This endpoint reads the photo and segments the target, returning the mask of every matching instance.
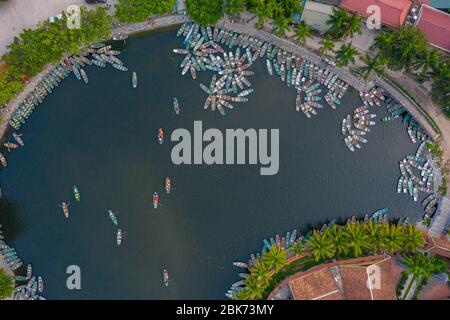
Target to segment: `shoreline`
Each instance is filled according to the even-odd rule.
[[[188,17],[184,15],[169,15],[155,18],[141,23],[132,24],[120,27],[115,27],[112,32],[110,39],[104,41],[113,41],[112,38],[117,35],[122,34],[130,35],[148,31],[157,30],[176,25],[190,21]],[[8,102],[6,107],[2,111],[0,115],[0,139],[4,139],[7,132],[10,126],[9,124],[12,114],[16,109],[21,101],[23,101],[35,88],[41,80],[41,78],[53,68],[53,64],[47,64],[43,70],[37,74],[26,84],[21,92],[14,98]]]
[[[215,25],[221,28],[225,28],[232,31],[250,35],[274,44],[281,48],[298,54],[306,58],[318,66],[323,66],[327,63],[323,59],[312,51],[302,46],[300,46],[287,39],[281,38],[263,30],[259,30],[251,26],[233,22],[229,22],[225,17]],[[187,22],[192,21],[187,15],[172,14],[168,15],[155,17],[143,22],[126,25],[114,28],[112,32],[110,42],[115,37],[123,34],[127,36],[151,31],[155,31]],[[413,116],[434,141],[442,135],[434,129],[432,122],[424,112],[417,107],[403,92],[394,86],[389,84],[388,80],[383,79],[377,81],[383,88],[399,100],[402,104]],[[22,91],[12,100],[8,102],[8,106],[2,111],[0,126],[0,137],[4,138],[9,126],[9,121],[13,112],[21,101],[25,99],[34,89],[41,79],[54,65],[49,64],[28,83],[27,83]],[[334,66],[328,65],[341,79],[358,91],[367,91],[375,85],[373,82],[367,83],[361,79],[354,76],[342,68]]]

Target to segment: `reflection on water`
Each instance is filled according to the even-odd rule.
[[[0,223],[3,227],[2,228],[6,237],[5,241],[14,241],[15,238],[20,236],[24,230],[24,224],[20,217],[19,210],[19,206],[17,202],[11,201],[6,198],[3,194],[0,200]]]

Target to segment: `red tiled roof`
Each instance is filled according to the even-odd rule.
[[[450,242],[447,237],[447,236],[444,235],[440,237],[434,237],[428,234],[428,229],[425,229],[421,232],[423,232],[425,241],[425,245],[423,249],[428,252],[442,256],[448,258],[450,258]]]
[[[354,300],[396,300],[396,282],[393,275],[391,257],[387,256],[373,256],[356,259],[343,260],[315,267],[305,272],[298,273],[289,280],[289,287],[294,299],[299,300],[339,300],[343,299]],[[331,270],[334,266],[338,266],[337,279]],[[377,277],[372,276],[374,270],[379,272]],[[369,279],[373,280],[369,283]],[[376,279],[379,281],[372,281]]]
[[[328,299],[339,300],[341,299],[336,282],[331,271],[328,267],[319,267],[300,274],[289,281],[289,286],[295,300],[305,300]]]
[[[423,31],[426,37],[431,44],[436,46],[447,51],[450,51],[450,15],[446,13],[439,10],[433,8],[427,5],[422,5],[420,12],[419,17],[417,24],[418,28]]]
[[[368,16],[367,9],[370,5],[375,5],[380,7],[381,13],[381,22],[386,25],[397,27],[402,26],[407,16],[412,3],[410,0],[342,0],[340,6],[348,9],[351,11],[355,11],[364,16]]]
[[[345,299],[352,300],[396,300],[396,289],[391,266],[391,257],[385,259],[368,266],[340,266],[340,270],[344,291]],[[378,277],[372,277],[373,273],[378,271]],[[372,281],[368,282],[370,278]]]

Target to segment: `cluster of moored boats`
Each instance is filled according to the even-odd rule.
[[[9,142],[9,141],[3,144],[6,149],[10,152],[15,149],[19,148],[19,146],[24,146],[24,142],[22,138],[22,134],[13,133],[12,135],[16,143]],[[8,166],[7,165],[7,163],[5,155],[2,153],[0,153],[0,164],[4,167]]]
[[[377,115],[369,112],[370,105],[364,105],[357,108],[353,111],[353,115],[347,115],[342,121],[342,126],[341,130],[343,135],[345,136],[344,141],[347,147],[353,152],[356,150],[354,148],[361,149],[361,143],[366,143],[369,141],[364,137],[370,130],[369,126],[375,125],[375,122],[371,119],[374,119]]]
[[[341,133],[345,136],[344,141],[349,150],[353,152],[357,149],[361,149],[361,143],[366,143],[369,141],[364,136],[370,131],[370,127],[376,124],[373,119],[376,118],[376,113],[370,113],[370,107],[381,106],[382,102],[386,100],[383,89],[377,86],[376,86],[365,92],[358,92],[363,103],[363,105],[353,110],[353,115],[347,115],[342,121]]]
[[[69,76],[72,72],[78,80],[82,80],[87,84],[89,80],[86,71],[82,68],[88,65],[95,65],[99,67],[106,67],[107,63],[112,65],[116,69],[122,71],[129,70],[124,66],[122,61],[116,57],[121,51],[111,50],[111,45],[100,44],[96,44],[86,49],[80,54],[66,57],[45,75],[43,76],[41,80],[32,92],[18,105],[17,109],[13,112],[9,123],[14,129],[18,130],[27,120],[36,107],[41,104],[47,95],[52,93],[55,88],[58,87],[62,80]]]
[[[347,90],[349,85],[341,80],[328,67],[323,69],[293,53],[283,50],[272,44],[251,36],[215,27],[205,27],[190,23],[184,23],[178,31],[176,36],[183,36],[185,48],[172,50],[176,53],[186,55],[180,65],[183,76],[189,71],[194,80],[197,76],[197,72],[206,70],[218,72],[213,77],[208,85],[200,84],[201,89],[209,95],[204,104],[204,109],[217,109],[223,116],[226,109],[234,109],[233,102],[248,102],[247,96],[253,92],[250,81],[246,77],[254,74],[249,68],[259,58],[266,59],[267,72],[271,75],[277,75],[289,87],[297,88],[298,94],[296,105],[297,110],[302,110],[309,117],[313,114],[318,114],[313,108],[324,108],[319,102],[322,98],[318,96],[322,91],[320,85],[329,89],[324,99],[334,110]],[[299,96],[303,91],[304,97]],[[230,50],[236,47],[235,52]]]
[[[431,158],[427,150],[426,145],[427,141],[422,141],[417,150],[415,155],[409,155],[407,156],[399,162],[399,166],[401,173],[401,175],[398,180],[397,189],[397,193],[402,193],[409,194],[417,203],[419,196],[419,192],[432,193],[434,189],[434,177],[433,168],[431,165]],[[428,212],[431,210],[425,210]]]
[[[296,103],[296,111],[302,111],[308,119],[313,115],[317,115],[316,109],[322,109],[323,105],[318,101],[322,101],[322,96],[318,96],[325,90],[328,90],[323,97],[325,101],[332,109],[336,109],[337,105],[341,105],[341,99],[348,89],[349,84],[339,79],[328,66],[323,68],[317,66],[305,59],[300,57],[293,53],[275,47],[271,47],[267,50],[266,59],[266,67],[269,75],[275,75],[290,88],[291,87],[297,90]]]
[[[263,241],[263,246],[260,253],[251,254],[248,262],[243,262],[237,261],[232,263],[236,267],[250,271],[252,267],[256,265],[256,264],[272,246],[276,246],[279,248],[285,249],[287,258],[294,256],[296,254],[290,249],[295,245],[301,245],[304,252],[307,248],[307,241],[313,233],[313,230],[309,230],[306,234],[300,236],[295,228],[292,232],[287,232],[285,236],[280,236],[278,233],[275,237],[271,237],[269,240],[265,239]],[[365,214],[363,220],[359,221],[353,216],[347,220],[347,224],[360,222],[367,223],[370,221],[373,223],[387,224],[389,221],[387,213],[389,209],[387,208],[382,208],[369,215],[370,214]],[[246,278],[250,275],[246,271],[238,274],[241,279],[231,285],[230,289],[225,294],[225,296],[231,299],[238,292],[243,289],[246,282]],[[336,220],[332,219],[329,223],[322,225],[319,231],[320,234],[331,228],[336,224]],[[410,219],[406,218],[402,218],[396,223],[399,225],[407,225]]]
[[[26,275],[14,275],[15,284],[16,286],[14,290],[14,300],[46,300],[42,295],[44,288],[43,278],[40,276],[34,276],[32,273],[32,266],[29,264],[26,271]],[[9,246],[5,243],[4,238],[2,231],[2,225],[0,225],[0,258],[8,267],[8,268],[14,272],[24,265],[19,257],[15,249]],[[17,286],[18,283],[22,283],[21,284]]]
[[[428,137],[427,135],[419,125],[412,117],[410,113],[408,113],[404,116],[403,121],[403,123],[408,123],[407,130],[408,135],[412,143],[416,143],[419,141],[425,141],[429,138]]]
[[[248,102],[248,95],[253,92],[251,83],[246,77],[254,75],[253,71],[248,70],[261,53],[262,47],[258,47],[259,42],[249,37],[245,39],[242,35],[232,34],[226,30],[212,27],[206,27],[190,23],[184,23],[177,32],[177,36],[184,36],[183,43],[186,49],[173,49],[174,53],[186,55],[181,63],[182,75],[185,75],[189,70],[193,79],[197,79],[197,72],[210,70],[208,71],[218,72],[212,78],[208,86],[204,84],[200,84],[200,88],[208,95],[204,105],[204,109],[218,110],[220,114],[225,115],[225,109],[234,109],[233,103]],[[230,51],[236,46],[236,51]],[[222,47],[228,47],[228,52]]]

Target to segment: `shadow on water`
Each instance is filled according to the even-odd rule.
[[[12,241],[22,233],[24,229],[24,224],[20,217],[19,211],[19,207],[17,202],[8,199],[3,197],[0,200],[0,223],[3,227],[4,232],[6,240]]]

